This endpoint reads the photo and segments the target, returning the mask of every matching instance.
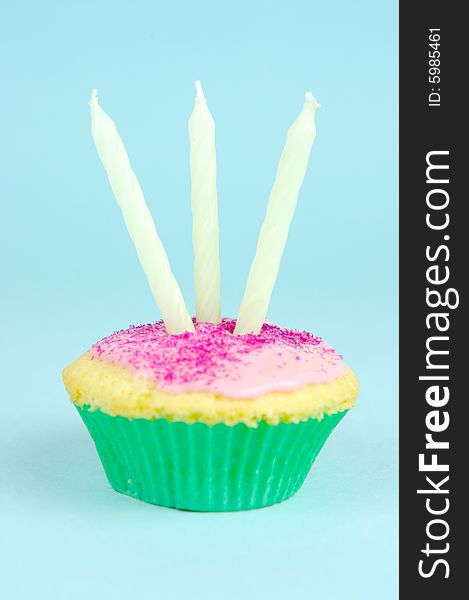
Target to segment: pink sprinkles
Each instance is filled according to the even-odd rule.
[[[142,376],[152,378],[161,389],[177,393],[184,391],[207,391],[231,397],[251,397],[269,391],[294,389],[303,385],[328,381],[344,373],[346,369],[341,356],[321,339],[308,332],[286,329],[266,322],[259,334],[233,335],[236,320],[224,318],[220,324],[195,323],[195,333],[188,332],[178,335],[168,335],[162,322],[132,327],[114,333],[93,345],[90,352],[92,358],[104,360],[132,369]]]

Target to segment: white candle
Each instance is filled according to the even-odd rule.
[[[194,274],[196,297],[196,320],[214,323],[220,322],[221,314],[220,285],[219,242],[216,173],[215,124],[207,105],[200,81],[196,81],[196,87],[197,93],[193,110],[189,120],[190,156],[190,170],[192,182],[192,207],[193,223],[192,232],[194,255]]]
[[[234,334],[259,333],[266,316],[271,296],[288,236],[289,227],[297,204],[298,194],[306,172],[311,150],[316,134],[314,115],[319,105],[310,92],[305,94],[305,101],[302,111],[288,131],[285,145],[278,166],[276,178],[271,192],[265,217],[260,233],[255,256],[249,274]]]
[[[135,245],[139,259],[156,302],[161,312],[168,333],[177,334],[187,331],[194,331],[194,326],[185,306],[181,292],[173,274],[165,251],[135,174],[132,169],[125,148],[114,123],[98,104],[97,91],[93,90],[90,102],[93,138],[100,158],[107,173],[110,184],[116,199],[122,211],[125,223],[131,238]]]

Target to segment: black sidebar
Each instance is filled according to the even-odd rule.
[[[400,538],[400,598],[453,599],[469,596],[464,578],[469,576],[469,566],[464,566],[466,550],[465,528],[468,502],[464,487],[469,457],[469,436],[467,414],[469,399],[469,356],[466,282],[469,275],[468,193],[463,180],[469,174],[469,154],[464,145],[468,135],[467,95],[469,71],[467,65],[469,36],[467,23],[462,14],[464,3],[428,0],[400,3]]]

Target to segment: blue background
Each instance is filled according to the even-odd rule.
[[[249,598],[343,600],[397,598],[397,275],[397,7],[395,1],[329,1],[149,2],[143,1],[14,2],[4,6],[0,34],[2,73],[0,163],[2,167],[1,299],[3,416],[0,426],[2,588],[5,598],[83,598]],[[322,105],[317,114],[318,133],[268,317],[282,325],[308,329],[324,337],[340,351],[362,380],[359,402],[329,440],[301,491],[285,504],[249,513],[195,514],[154,507],[117,494],[109,488],[87,432],[66,398],[60,370],[99,338],[126,325],[156,320],[159,316],[92,143],[87,102],[92,87],[99,87],[102,106],[116,120],[189,307],[194,306],[187,126],[197,78],[202,80],[217,126],[223,303],[225,315],[236,315],[286,130],[301,108],[304,91],[311,89]]]

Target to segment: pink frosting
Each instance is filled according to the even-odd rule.
[[[308,332],[288,329],[266,323],[259,334],[233,335],[235,320],[225,319],[219,324],[195,323],[195,333],[188,332],[178,335],[168,335],[162,321],[134,327],[116,332],[93,345],[90,352],[92,358],[111,362],[132,370],[140,376],[153,379],[158,387],[169,392],[205,391],[233,398],[249,398],[273,391],[290,391],[308,384],[328,382],[346,373],[346,366],[341,357],[334,349],[321,339]]]

